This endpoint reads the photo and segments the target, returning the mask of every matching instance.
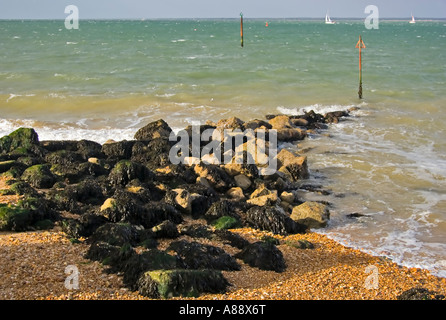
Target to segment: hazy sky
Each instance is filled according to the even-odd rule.
[[[332,18],[365,18],[364,8],[368,5],[376,5],[379,10],[380,18],[408,18],[412,12],[418,18],[446,18],[446,0],[0,0],[0,19],[64,19],[68,15],[63,12],[67,5],[76,5],[79,9],[79,19],[104,19],[179,18],[236,18],[242,10],[246,18],[280,18],[307,17],[314,18],[323,17],[328,9]]]

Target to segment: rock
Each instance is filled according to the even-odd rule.
[[[9,153],[17,149],[21,149],[26,153],[26,151],[31,149],[35,146],[39,144],[38,134],[36,133],[34,129],[30,128],[19,128],[10,134],[1,138],[0,139],[0,153]]]
[[[166,220],[168,220],[175,224],[180,224],[183,220],[181,213],[172,206],[168,204],[161,202],[151,202],[144,205],[144,211],[140,214],[135,214],[129,217],[129,221],[134,224],[139,224],[146,228],[151,228],[157,225]]]
[[[235,186],[235,181],[222,169],[216,166],[212,165],[206,165],[202,163],[194,166],[194,172],[200,177],[206,178],[210,184],[216,191],[220,192],[224,192]]]
[[[122,260],[128,259],[130,255],[135,254],[134,250],[129,253],[126,249],[125,254],[121,251],[121,247],[119,246],[112,245],[106,242],[95,242],[90,245],[88,250],[85,255],[85,258],[95,261],[99,261],[103,264],[109,265],[113,265],[118,263]]]
[[[302,179],[309,179],[309,173],[307,163],[307,156],[296,156],[291,152],[283,148],[277,155],[278,164],[278,168],[285,167],[295,182],[296,181]],[[283,172],[280,168],[279,170]]]
[[[242,174],[249,178],[255,178],[259,177],[259,172],[257,167],[254,163],[249,164],[246,162],[240,163],[236,163],[236,158],[234,157],[231,162],[224,165],[224,169],[229,175],[234,176],[240,175]]]
[[[190,214],[192,211],[192,202],[194,198],[194,197],[191,193],[184,189],[178,188],[179,189],[174,189],[170,192],[174,193],[172,195],[173,204],[176,205],[182,210],[185,212]]]
[[[128,160],[120,160],[111,171],[109,175],[109,180],[112,185],[119,185],[123,186],[127,185],[130,181],[134,179],[138,179],[141,181],[146,181],[154,179],[154,174],[146,167],[138,163]]]
[[[197,242],[189,242],[185,240],[179,240],[171,243],[168,248],[167,251],[173,250],[181,257],[187,269],[204,269],[227,270],[240,270],[240,266],[233,257],[226,253],[223,249],[209,245],[201,244]]]
[[[172,130],[169,126],[164,120],[160,119],[160,120],[155,121],[148,124],[142,128],[137,131],[134,137],[136,140],[140,140],[149,141],[153,139],[160,138],[169,139],[170,134]]]
[[[265,206],[261,207],[257,206],[254,206],[247,211],[243,216],[244,222],[250,226],[258,229],[263,230],[270,231],[276,234],[286,235],[289,234],[301,233],[305,232],[306,227],[292,220],[282,209],[275,206]]]
[[[291,192],[283,191],[285,192],[282,192],[280,196],[281,200],[286,202],[290,203],[290,204],[294,202],[295,198],[295,195]]]
[[[152,248],[140,254],[130,254],[127,259],[114,259],[112,266],[113,270],[123,273],[123,282],[129,289],[134,291],[138,290],[138,280],[142,274],[150,270],[169,269],[177,269],[181,263],[178,258],[156,248]]]
[[[262,241],[258,241],[245,247],[241,252],[236,254],[235,257],[242,260],[246,263],[253,267],[258,268],[262,270],[271,270],[277,272],[281,272],[285,271],[286,267],[285,261],[282,253],[273,243],[268,241],[264,242]]]
[[[135,144],[135,141],[130,141],[122,140],[124,141],[117,142],[105,143],[102,145],[101,152],[108,158],[113,161],[117,161],[131,158],[133,145]]]
[[[220,230],[216,230],[214,231],[214,235],[221,241],[229,245],[239,249],[243,249],[250,244],[250,242],[239,235],[228,230],[222,229]]]
[[[256,120],[251,120],[247,122],[244,123],[244,126],[245,130],[248,129],[254,130],[259,129],[263,129],[265,130],[272,129],[272,125],[266,121],[262,120],[254,119]]]
[[[9,170],[15,165],[18,163],[14,160],[10,160],[8,161],[1,161],[0,164],[0,173],[3,173]]]
[[[89,237],[101,226],[108,222],[104,217],[97,215],[93,213],[86,213],[82,215],[78,220],[71,219],[67,219],[62,222],[62,231],[66,233],[68,237],[78,239],[81,237]]]
[[[153,299],[178,297],[195,297],[203,293],[224,293],[229,284],[220,271],[212,270],[179,270],[165,270],[149,271],[143,274],[138,281],[138,290],[141,295],[146,296]]]
[[[309,123],[308,120],[300,118],[296,118],[296,119],[291,118],[290,120],[292,124],[296,127],[307,127]]]
[[[291,219],[310,228],[322,228],[326,226],[330,217],[330,213],[328,208],[326,205],[316,202],[308,201],[298,206],[294,207],[291,215]]]
[[[418,287],[415,287],[405,291],[397,297],[397,300],[445,300],[445,296],[432,291],[428,290],[427,289]]]
[[[306,130],[305,130],[298,128],[284,128],[282,129],[278,129],[277,132],[277,137],[278,141],[290,142],[294,141],[303,140],[306,136],[307,135]]]
[[[251,198],[248,200],[246,202],[251,205],[258,206],[269,206],[273,205],[279,200],[277,195],[277,191],[275,190],[269,194],[260,196],[258,197]]]
[[[229,189],[226,194],[227,196],[233,200],[240,201],[242,201],[246,199],[246,198],[241,187],[236,187]]]
[[[346,111],[335,111],[333,112],[329,112],[324,115],[325,124],[326,123],[337,123],[339,122],[339,118],[349,116],[349,113]]]
[[[278,200],[277,190],[275,190],[271,191],[264,186],[262,186],[258,188],[250,195],[250,199],[246,201],[248,204],[257,206],[261,206],[272,205],[276,203],[279,199]]]
[[[90,241],[95,242],[105,242],[111,245],[118,246],[122,246],[127,243],[132,245],[136,245],[139,241],[139,233],[135,226],[131,225],[127,223],[106,223],[98,228],[90,237]]]
[[[242,131],[244,131],[244,121],[236,117],[232,117],[227,119],[222,119],[218,121],[216,126],[218,130],[219,129],[228,129],[232,130],[239,129]]]
[[[231,201],[225,199],[221,199],[213,203],[205,213],[205,217],[208,221],[212,221],[224,216],[231,216],[237,218],[238,216],[235,211],[235,207]]]
[[[28,168],[24,171],[22,175],[22,179],[29,183],[35,188],[40,189],[44,189],[51,188],[57,180],[56,178],[50,170],[48,165],[44,165],[40,164],[41,165],[35,165]]]
[[[242,174],[240,174],[236,176],[235,175],[234,179],[237,186],[244,190],[247,190],[252,184],[251,180],[246,176]]]
[[[0,204],[0,231],[16,231],[18,232],[39,229],[39,222],[46,220],[54,221],[54,220],[58,219],[58,214],[53,209],[50,202],[42,198],[32,197],[27,197],[18,201],[18,204]]]
[[[279,115],[269,120],[269,123],[272,127],[272,129],[276,129],[276,130],[288,128],[294,128],[294,126],[290,120],[290,119],[288,116],[284,115]]]
[[[151,230],[152,234],[155,239],[162,238],[167,238],[172,239],[176,238],[180,235],[176,224],[172,223],[172,222],[167,220],[158,225],[153,227]]]

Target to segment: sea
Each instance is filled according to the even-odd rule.
[[[243,120],[262,119],[271,114],[299,115],[312,110],[321,113],[342,110],[355,110],[340,122],[309,134],[305,141],[280,146],[296,150],[308,157],[310,177],[304,184],[328,191],[323,193],[301,190],[303,200],[327,201],[330,205],[331,220],[326,228],[314,230],[348,246],[389,259],[404,266],[429,269],[434,275],[446,276],[446,20],[408,22],[410,21],[380,20],[379,29],[368,29],[362,20],[341,20],[333,25],[326,25],[323,20],[285,19],[244,19],[244,47],[240,44],[240,19],[190,19],[181,20],[80,20],[78,29],[66,29],[63,20],[0,20],[0,137],[20,127],[34,127],[41,140],[91,140],[103,143],[108,140],[131,140],[137,130],[153,120],[164,119],[174,130],[234,116]],[[363,100],[358,97],[359,75],[359,51],[356,47],[360,35],[366,47],[362,52]]]

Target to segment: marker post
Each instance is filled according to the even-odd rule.
[[[361,36],[359,36],[359,40],[356,46],[356,48],[359,48],[359,88],[358,93],[359,99],[362,99],[362,56],[361,49],[365,49],[366,47],[363,41]]]
[[[241,36],[241,47],[244,47],[244,43],[243,30],[243,13],[240,13],[241,21],[241,32],[240,30]]]

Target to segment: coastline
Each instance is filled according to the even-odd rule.
[[[376,257],[342,245],[316,233],[310,233],[302,235],[294,235],[282,238],[283,241],[308,240],[314,243],[316,248],[311,250],[307,249],[296,256],[296,249],[285,244],[278,247],[284,254],[288,268],[283,274],[272,271],[263,271],[244,265],[241,271],[225,271],[224,274],[232,285],[226,294],[206,294],[194,299],[205,300],[395,300],[405,291],[417,287],[424,288],[446,296],[446,279],[431,275],[427,270],[403,267],[380,257]],[[97,262],[92,262],[82,257],[89,250],[86,243],[73,244],[67,239],[65,233],[55,231],[49,231],[0,234],[0,256],[3,262],[0,266],[1,283],[0,300],[153,300],[124,288],[121,276],[105,273],[106,267]],[[63,284],[67,276],[64,271],[68,264],[79,265],[80,283],[78,290],[67,290]],[[370,273],[366,273],[366,268],[371,265],[378,267],[378,289],[367,289],[365,285]],[[255,239],[265,233],[251,229],[235,230]],[[174,298],[184,300],[190,298]]]
[[[168,255],[173,251],[180,255],[172,243],[194,243],[199,250],[225,252],[236,266],[233,270],[224,268],[221,273],[228,283],[225,293],[200,293],[197,299],[216,300],[329,300],[396,299],[408,289],[423,288],[432,293],[430,298],[446,296],[446,279],[433,276],[426,270],[402,267],[382,257],[376,257],[345,246],[322,235],[302,229],[302,219],[296,221],[289,218],[300,204],[291,191],[307,175],[306,158],[298,155],[281,154],[280,176],[267,180],[252,172],[252,166],[226,167],[219,171],[211,164],[198,163],[180,168],[166,164],[160,154],[166,154],[166,139],[172,130],[161,120],[143,128],[135,134],[135,141],[111,142],[102,146],[88,142],[50,141],[41,143],[31,130],[17,133],[2,141],[5,151],[3,165],[26,164],[27,169],[18,176],[32,185],[34,199],[41,202],[38,206],[34,200],[25,207],[45,220],[54,215],[53,208],[49,208],[48,199],[35,191],[51,196],[57,210],[63,213],[53,228],[43,231],[31,231],[0,234],[1,276],[0,299],[13,300],[20,299],[45,300],[68,299],[133,300],[150,298],[124,284],[128,265],[120,265],[127,242],[117,244],[114,237],[121,232],[131,238],[139,229],[132,225],[142,224],[149,232],[147,241],[156,239],[156,247],[144,247],[126,238],[132,244],[130,256],[139,258],[151,250],[159,250]],[[313,113],[308,119],[292,118],[282,115],[269,117],[267,122],[260,120],[249,121],[250,126],[273,128],[279,129],[279,140],[295,141],[304,139],[307,130],[317,129],[327,121],[336,123],[347,113],[333,113],[324,116]],[[267,245],[283,264],[277,271],[260,265],[252,266],[239,253],[257,242]],[[223,235],[216,233],[216,227],[204,218],[195,216],[193,205],[208,219],[215,222],[215,218],[236,217],[244,223],[240,228],[225,228]],[[70,289],[65,286],[67,266],[75,266],[79,271],[79,289]],[[249,128],[236,117],[217,123],[206,124],[211,128]],[[19,204],[27,192],[3,193],[0,204]],[[40,176],[31,176],[32,162],[48,162],[54,165]],[[110,228],[109,238],[89,241],[103,225]],[[151,202],[164,205],[155,209],[165,218],[149,216]],[[154,151],[156,155],[147,164],[151,171],[138,163]],[[219,199],[209,204],[208,189],[216,189]],[[34,159],[17,158],[14,153],[19,151],[34,155]],[[100,183],[112,184],[114,189],[105,195]],[[105,253],[98,250],[99,258],[92,258],[92,249],[100,249],[106,241]],[[72,164],[79,168],[79,155],[84,155],[82,170],[72,171]],[[164,220],[176,225],[172,235],[165,225]],[[10,189],[4,177],[0,182],[0,189]],[[181,256],[185,261],[189,258],[201,260],[190,253]],[[231,242],[235,239],[245,242],[239,247]],[[199,227],[203,231],[211,236],[199,236]],[[114,249],[118,254],[118,259],[110,254]],[[111,265],[104,262],[107,258],[114,261]],[[178,234],[179,226],[187,231]],[[322,208],[321,220],[326,219]],[[149,148],[143,146],[149,140]],[[143,216],[134,216],[134,211]],[[216,202],[219,206],[211,210]],[[154,200],[155,192],[160,195]]]

